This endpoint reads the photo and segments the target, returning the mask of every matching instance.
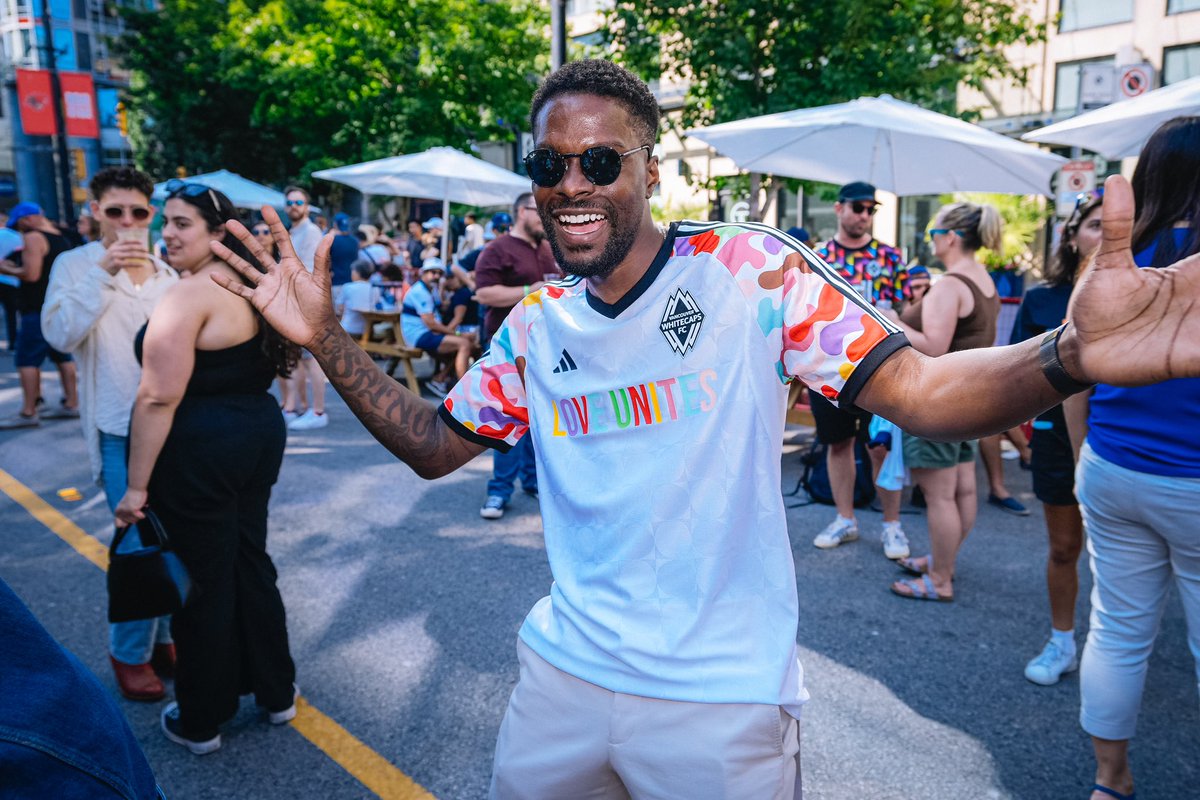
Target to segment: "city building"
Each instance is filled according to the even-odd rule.
[[[94,84],[99,138],[68,137],[67,145],[71,164],[72,201],[77,207],[86,200],[86,187],[91,175],[105,166],[133,162],[129,145],[122,131],[120,100],[122,90],[128,86],[128,76],[110,56],[111,39],[121,34],[124,26],[117,10],[122,6],[151,7],[154,0],[0,0],[0,76],[5,90],[0,94],[0,207],[10,207],[18,199],[33,200],[49,210],[57,207],[57,176],[54,149],[50,136],[27,136],[22,127],[15,74],[15,69],[46,69],[47,59],[43,7],[49,10],[56,67],[59,71],[89,73]]]

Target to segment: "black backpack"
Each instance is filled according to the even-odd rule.
[[[814,440],[810,450],[801,457],[803,471],[796,487],[788,496],[796,496],[802,487],[808,496],[808,501],[791,505],[795,507],[816,503],[827,505],[835,505],[829,480],[827,461],[827,445]],[[872,477],[872,468],[865,442],[857,438],[854,447],[856,472],[853,507],[862,508],[869,506],[875,496],[876,492]]]

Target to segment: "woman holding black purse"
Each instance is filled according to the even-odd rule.
[[[237,215],[228,197],[201,184],[170,182],[163,235],[171,265],[192,275],[165,294],[135,346],[144,367],[131,422],[128,490],[116,510],[117,525],[136,524],[148,504],[155,510],[195,585],[191,596],[172,624],[177,649],[176,698],[161,714],[165,737],[199,755],[220,748],[219,726],[236,714],[240,694],[251,691],[276,725],[295,717],[295,668],[289,652],[284,609],[276,584],[277,573],[266,549],[268,501],[281,464],[287,430],[269,388],[276,373],[287,374],[295,364],[296,350],[269,327],[248,302],[218,287],[210,273],[237,274],[210,251],[212,242],[221,242],[252,262],[247,250],[225,230],[225,222]]]

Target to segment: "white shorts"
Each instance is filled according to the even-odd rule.
[[[662,700],[612,692],[556,669],[518,639],[519,681],[512,694],[498,737],[489,797],[493,800],[609,799],[668,800],[801,800],[799,723],[779,706],[756,704],[713,704]]]

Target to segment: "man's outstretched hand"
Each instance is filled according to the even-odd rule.
[[[212,273],[213,280],[228,290],[249,300],[275,330],[294,343],[307,347],[322,331],[339,326],[332,305],[329,254],[332,237],[327,235],[317,248],[314,271],[310,274],[295,252],[289,234],[273,207],[262,206],[262,214],[270,229],[280,255],[278,261],[260,245],[245,227],[234,219],[226,223],[226,228],[245,245],[266,272],[261,271],[219,243],[212,243],[212,251],[250,282],[251,287],[220,273]]]
[[[1117,385],[1143,385],[1172,378],[1200,376],[1200,253],[1160,269],[1137,269],[1130,244],[1135,204],[1131,187],[1123,177],[1113,175],[1106,180],[1102,210],[1103,240],[1094,258],[1077,281],[1067,314],[1071,323],[1059,347],[1068,373],[1080,380]]]

